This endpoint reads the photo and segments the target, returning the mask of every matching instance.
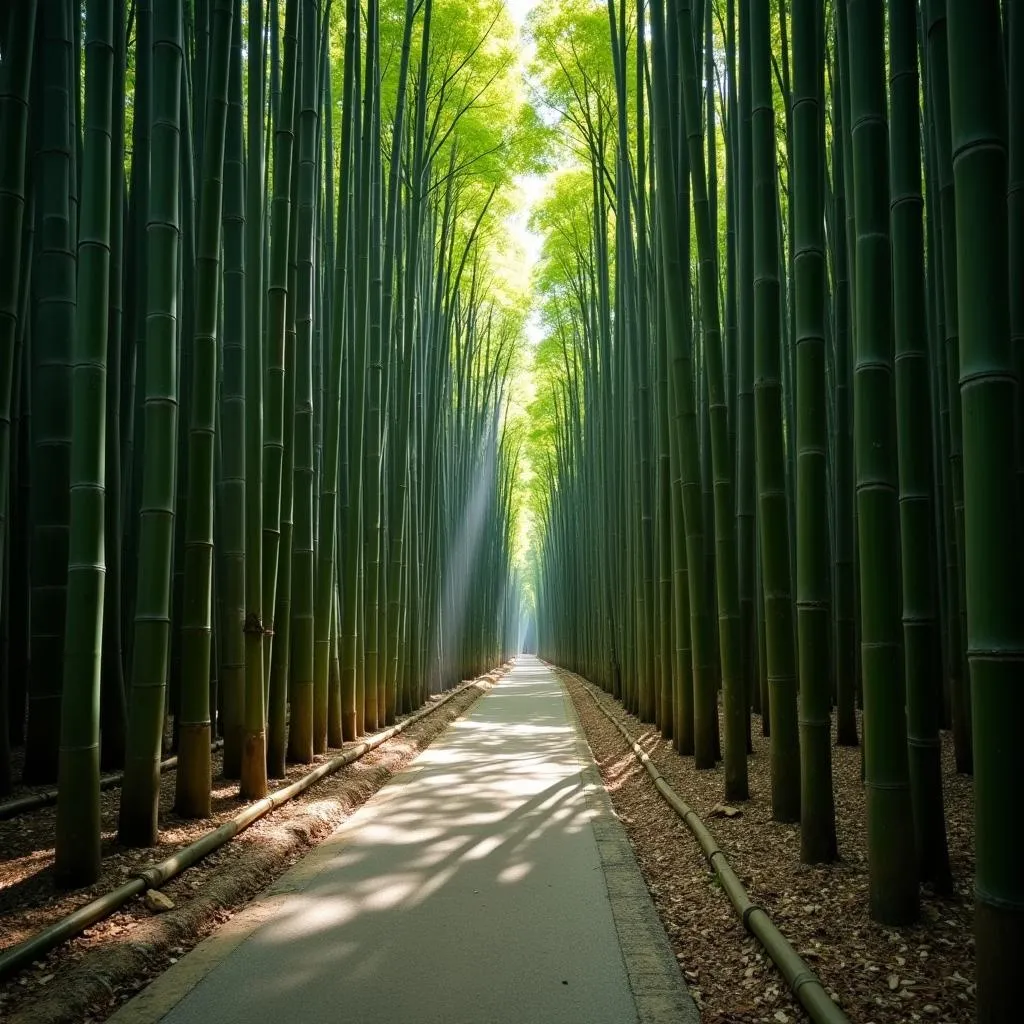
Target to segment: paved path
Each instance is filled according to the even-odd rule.
[[[202,944],[115,1016],[116,1022],[164,1021],[168,1024],[343,1021],[366,1024],[686,1024],[699,1020],[621,827],[614,816],[568,697],[556,677],[534,658],[521,658],[511,673],[319,847],[244,912]]]

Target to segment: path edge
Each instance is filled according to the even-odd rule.
[[[690,993],[634,855],[625,830],[613,809],[609,795],[603,784],[596,761],[565,684],[551,668],[547,666],[561,690],[567,717],[573,728],[582,786],[599,855],[616,932],[640,1024],[700,1024],[700,1013]]]

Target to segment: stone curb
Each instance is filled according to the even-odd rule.
[[[576,753],[580,766],[583,788],[604,873],[609,900],[624,962],[637,1010],[639,1024],[700,1024],[699,1010],[689,992],[622,825],[614,811],[572,700],[563,681],[552,671],[562,690],[567,716],[573,726],[576,740]]]

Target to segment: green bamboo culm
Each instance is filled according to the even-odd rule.
[[[269,688],[270,702],[268,709],[268,774],[274,776],[291,759],[305,763],[311,760],[311,738],[305,743],[302,736],[311,736],[312,712],[301,701],[301,696],[292,685],[291,660],[291,639],[294,514],[294,446],[296,375],[296,354],[297,226],[291,217],[289,248],[289,278],[286,317],[286,347],[281,512],[280,562],[275,608],[275,635]],[[297,148],[293,146],[293,163],[297,162]]]
[[[727,414],[721,344],[715,240],[712,235],[703,149],[701,142],[699,99],[695,54],[691,42],[693,30],[690,4],[684,0],[679,5],[678,31],[684,114],[693,193],[693,208],[699,254],[699,282],[701,315],[704,329],[704,356],[709,400],[710,438],[714,484],[714,544],[723,697],[725,708],[725,797],[731,800],[745,800],[749,794],[746,753],[745,696],[739,656],[739,606],[734,523],[732,455],[728,449]]]
[[[383,638],[385,687],[385,724],[393,725],[397,713],[403,710],[398,678],[402,640],[402,602],[406,595],[402,583],[406,522],[408,518],[409,429],[413,376],[406,339],[402,289],[399,283],[397,300],[395,294],[397,261],[399,243],[401,151],[408,133],[405,123],[408,82],[413,32],[417,11],[415,0],[406,0],[397,93],[387,183],[383,274],[384,304],[381,323],[394,325],[390,380],[395,400],[389,403],[389,453],[387,462],[388,498],[386,518],[389,551],[382,546],[382,558],[387,555],[387,575],[382,577],[385,589]],[[333,416],[335,400],[333,393],[328,398],[328,413]],[[333,561],[333,532],[328,542]]]
[[[110,282],[108,307],[106,444],[105,461],[105,559],[106,569],[103,626],[103,657],[101,671],[100,725],[102,737],[101,770],[118,771],[123,767],[127,708],[124,655],[124,552],[125,545],[123,489],[125,475],[122,455],[123,425],[127,417],[122,411],[122,383],[128,348],[125,343],[126,243],[130,219],[126,215],[125,193],[126,189],[125,158],[127,134],[124,102],[117,100],[112,104],[110,199]],[[113,31],[114,49],[112,95],[119,98],[125,94],[127,70],[126,6],[115,2]]]
[[[76,314],[75,227],[70,197],[75,188],[73,37],[74,6],[71,0],[55,0],[39,9],[38,73],[47,84],[33,110],[37,151],[35,169],[40,184],[34,201],[37,241],[34,250],[30,367],[31,438],[29,507],[31,577],[28,712],[22,782],[30,785],[57,781],[67,584],[71,424],[71,363]]]
[[[827,277],[824,242],[823,145],[824,6],[821,0],[794,0],[792,10],[793,74],[793,146],[794,260],[796,375],[796,534],[799,691],[801,858],[807,864],[833,861],[837,854],[831,758],[831,715],[829,533],[827,472],[826,307]]]
[[[1008,207],[1009,229],[1008,253],[1011,281],[1019,280],[1024,263],[1024,118],[1018,114],[1009,119],[1008,149]],[[1024,19],[1019,2],[1007,6],[1004,25],[1004,36],[1009,57],[1007,72],[1008,99],[1011,111],[1021,111],[1024,107]],[[1024,288],[1010,288],[1010,317],[1011,347],[1019,387],[1024,380]],[[1024,404],[1017,402],[1016,441],[1018,465],[1018,501],[1024,509]]]
[[[86,8],[85,97],[82,186],[88,201],[83,204],[79,226],[77,303],[72,396],[72,433],[68,588],[61,699],[61,732],[54,871],[59,885],[69,888],[93,884],[100,873],[100,696],[105,580],[105,474],[108,305],[110,266],[110,177],[114,56],[112,3],[108,0],[89,0]]]
[[[11,6],[8,30],[9,50],[0,69],[0,138],[5,140],[0,150],[0,238],[21,239],[25,220],[26,174],[28,168],[29,100],[37,16],[37,0],[27,0]],[[16,368],[15,352],[19,323],[19,301],[24,276],[29,269],[22,264],[21,244],[9,247],[0,270],[0,551],[6,548],[9,529],[9,501],[13,458],[11,421]],[[6,573],[0,573],[0,588],[6,584]]]
[[[148,267],[145,336],[144,426],[145,450],[138,532],[139,540],[129,722],[118,831],[120,842],[132,846],[152,846],[158,837],[159,768],[164,712],[164,697],[169,665],[172,557],[174,525],[178,402],[178,281],[181,252],[179,157],[181,126],[181,78],[183,71],[183,0],[160,0],[153,7],[151,174],[146,238]],[[142,62],[151,58],[143,52],[138,58]]]
[[[224,239],[224,302],[220,415],[221,458],[216,519],[219,615],[219,673],[224,744],[223,773],[227,779],[238,779],[241,772],[245,683],[245,525],[246,521],[245,374],[245,191],[242,86],[242,0],[233,0],[232,38],[229,68],[223,223]]]
[[[947,894],[952,888],[943,805],[941,751],[939,732],[941,663],[937,663],[938,641],[937,576],[932,476],[932,424],[926,318],[917,60],[917,16],[913,0],[888,0],[891,116],[890,133],[892,180],[891,217],[893,269],[893,298],[903,600],[903,628],[909,765],[919,877]]]
[[[314,745],[314,690],[328,691],[328,675],[341,644],[337,629],[338,616],[332,612],[340,603],[335,597],[340,566],[339,509],[339,485],[342,445],[344,362],[343,357],[345,333],[348,261],[351,204],[349,193],[352,174],[352,138],[353,50],[355,46],[355,26],[347,26],[344,52],[341,141],[331,320],[332,327],[327,348],[327,406],[325,420],[324,461],[320,489],[314,601],[314,662],[310,685],[292,700],[292,715],[301,714],[302,727],[294,731],[296,751],[312,760]],[[328,742],[340,747],[345,738],[351,738],[353,723],[345,725],[347,704],[343,698],[340,678],[333,711],[328,700]]]
[[[316,77],[315,44],[316,14],[312,0],[303,0],[300,34],[301,42],[301,76],[298,161],[297,257],[299,266],[296,281],[296,382],[294,428],[294,521],[292,563],[291,677],[293,692],[296,696],[295,713],[302,715],[302,745],[293,752],[300,758],[310,758],[316,752],[314,722],[314,545],[313,496],[314,462],[313,439],[313,292],[314,168],[316,116]],[[304,739],[309,728],[309,745]]]
[[[672,431],[670,439],[670,472],[673,491],[673,591],[675,646],[674,667],[677,691],[673,698],[677,718],[673,729],[676,748],[681,754],[693,754],[697,768],[714,766],[713,735],[716,713],[709,660],[712,654],[710,620],[703,601],[694,599],[704,584],[697,556],[703,545],[703,527],[693,439],[696,431],[689,352],[693,341],[687,302],[691,274],[688,246],[690,227],[688,169],[685,150],[674,143],[684,124],[676,89],[670,87],[670,71],[677,63],[679,37],[670,18],[667,26],[662,3],[658,0],[651,6],[651,27],[654,70],[652,94],[656,172],[665,184],[655,195],[662,264],[662,282],[679,281],[679,287],[663,287],[667,354],[669,362]],[[605,441],[614,453],[614,431],[608,430]],[[678,167],[672,156],[678,149],[681,157]]]
[[[770,10],[766,3],[751,3],[750,48],[752,104],[753,246],[754,398],[760,551],[765,610],[765,639],[769,695],[768,715],[770,723],[771,776],[773,817],[782,822],[799,822],[801,781],[792,611],[781,370],[782,353],[780,272],[776,228],[778,213],[775,166],[775,124],[772,93]]]
[[[380,90],[380,21],[378,0],[367,0],[366,10],[365,83],[363,97],[363,128],[366,150],[362,196],[367,209],[365,222],[368,229],[365,257],[367,261],[366,384],[362,454],[363,462],[362,514],[364,591],[361,607],[366,730],[375,731],[384,719],[383,697],[384,693],[379,654],[380,631],[379,626],[381,503],[381,409],[383,382],[381,319],[381,212],[379,122]]]
[[[366,392],[367,287],[364,250],[368,231],[367,205],[363,198],[368,190],[368,158],[360,116],[360,58],[363,47],[359,33],[360,21],[358,0],[346,0],[345,89],[351,97],[352,134],[350,204],[348,295],[349,310],[346,350],[347,433],[346,476],[342,521],[343,555],[342,559],[344,627],[341,670],[343,735],[346,740],[357,738],[365,733],[365,682],[361,657],[362,559],[363,451]],[[314,708],[314,753],[326,749],[326,713],[318,717]]]
[[[865,769],[870,901],[872,918],[886,924],[906,924],[918,918],[919,892],[913,830],[906,825],[914,820],[909,781],[903,670],[900,588],[892,586],[892,567],[899,564],[900,527],[897,488],[897,444],[894,402],[885,85],[884,10],[881,0],[848,0],[851,137],[853,152],[856,231],[854,417],[854,440],[860,571],[861,651],[865,726]]]
[[[1024,884],[1017,845],[1007,841],[1006,826],[1024,812],[1024,750],[1016,733],[1024,707],[1024,611],[1019,592],[1024,566],[1016,493],[1014,435],[1015,404],[1020,399],[1010,342],[1007,188],[1008,181],[1007,98],[999,4],[994,0],[947,0],[951,129],[956,205],[960,372],[963,431],[965,557],[969,663],[974,742],[976,866],[975,889],[975,934],[977,958],[977,1019],[982,1024],[1008,1021],[1018,1014],[1020,952],[1024,945]]]
[[[290,436],[287,399],[294,384],[294,371],[289,379],[286,368],[295,351],[289,352],[288,342],[295,340],[289,333],[295,308],[291,285],[291,267],[294,125],[298,48],[299,0],[289,0],[285,14],[283,86],[274,127],[273,197],[271,210],[270,255],[268,290],[268,411],[264,449],[265,467],[263,507],[264,609],[271,608],[274,634],[270,655],[267,764],[270,777],[282,777],[285,773],[287,680],[283,667],[290,665],[290,622],[278,618],[278,609],[290,618],[291,582],[291,552],[287,543],[286,521],[291,519],[291,508],[286,509],[286,497],[291,495],[291,481],[287,479],[290,452],[285,446],[286,434]]]
[[[336,267],[335,300],[341,311],[336,307],[334,325],[341,337],[336,343],[342,377],[339,396],[347,399],[341,408],[338,430],[340,459],[342,464],[340,504],[336,542],[341,598],[342,633],[339,639],[340,665],[340,697],[343,740],[355,739],[361,731],[356,682],[356,599],[358,592],[356,568],[358,539],[356,504],[359,472],[352,472],[355,443],[353,437],[363,392],[362,382],[353,387],[354,332],[350,329],[356,318],[356,281],[349,259],[354,249],[356,210],[354,199],[354,184],[357,169],[356,150],[359,134],[354,97],[357,93],[359,38],[358,0],[346,0],[343,83],[338,232],[335,263]],[[432,0],[425,0],[424,48],[429,42],[429,15]]]
[[[755,433],[753,384],[754,362],[753,256],[752,101],[750,82],[750,0],[739,0],[739,60],[740,74],[735,124],[737,181],[734,190],[737,219],[737,279],[736,412],[737,546],[741,644],[741,667],[748,701],[767,720],[768,709],[760,707],[758,687],[755,584],[757,575],[755,562],[756,540],[756,504]]]
[[[836,688],[836,741],[839,746],[857,744],[856,701],[856,634],[855,621],[854,510],[851,424],[852,412],[850,380],[852,369],[850,265],[852,239],[847,232],[847,214],[854,209],[847,192],[852,186],[852,154],[847,132],[848,85],[845,5],[839,2],[835,7],[836,29],[833,39],[833,176],[833,309],[835,358],[833,480],[834,525],[833,549],[834,609],[834,657]]]
[[[939,243],[940,282],[945,376],[939,383],[948,404],[948,436],[943,439],[948,470],[951,508],[946,511],[952,521],[947,553],[947,657],[954,747],[958,772],[972,772],[971,707],[969,673],[966,660],[967,633],[965,591],[964,478],[959,370],[958,245],[950,119],[950,96],[946,0],[925,0],[923,9],[927,44],[928,107],[932,131],[938,211],[935,227]]]
[[[245,442],[246,456],[245,489],[245,682],[239,794],[245,799],[259,799],[266,795],[267,785],[264,671],[263,655],[265,627],[263,616],[263,493],[263,321],[264,189],[265,167],[264,140],[266,67],[264,45],[264,0],[249,0],[247,11],[248,85],[247,91],[245,272],[246,276],[245,349]]]
[[[0,67],[0,138],[8,140],[0,152],[0,237],[20,239],[32,236],[23,230],[26,220],[26,185],[28,165],[29,101],[37,17],[37,0],[11,6],[7,34],[10,52]],[[25,404],[24,346],[19,344],[19,333],[24,333],[24,313],[20,308],[31,261],[31,245],[19,244],[10,248],[0,270],[0,551],[6,550],[12,529],[11,500],[17,452],[12,420]],[[14,786],[9,744],[22,733],[17,711],[23,706],[24,669],[10,656],[0,681],[0,795],[7,795]],[[11,603],[8,577],[17,578],[13,557],[8,560],[6,571],[0,574],[0,605],[9,621],[9,636],[23,635],[10,620],[18,618],[7,611],[18,606]],[[21,564],[28,564],[22,544],[20,558]],[[20,621],[28,622],[23,612]]]
[[[210,686],[214,528],[214,462],[217,405],[218,327],[220,304],[223,179],[228,103],[228,74],[232,27],[232,0],[216,0],[212,14],[212,40],[205,129],[203,182],[200,199],[195,270],[195,329],[193,338],[191,399],[189,404],[188,481],[184,551],[181,702],[178,725],[178,769],[176,775],[175,808],[181,816],[201,818],[210,815],[211,755]]]

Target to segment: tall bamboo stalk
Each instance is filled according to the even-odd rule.
[[[94,883],[100,872],[100,682],[103,634],[104,597],[106,372],[110,257],[110,218],[111,132],[114,70],[113,9],[105,0],[90,0],[86,12],[85,133],[83,148],[83,192],[90,199],[84,204],[79,231],[77,292],[82,297],[77,307],[72,392],[72,432],[69,560],[61,710],[61,739],[54,869],[59,883],[70,888]]]
[[[183,72],[183,0],[169,0],[153,6],[152,99],[152,155],[147,232],[147,283],[144,408],[146,457],[143,466],[131,694],[125,770],[119,814],[119,839],[127,845],[151,846],[158,836],[159,769],[166,683],[170,657],[170,600],[175,502],[175,465],[177,442],[178,353],[177,290],[181,243],[179,161],[181,122],[181,76]]]

